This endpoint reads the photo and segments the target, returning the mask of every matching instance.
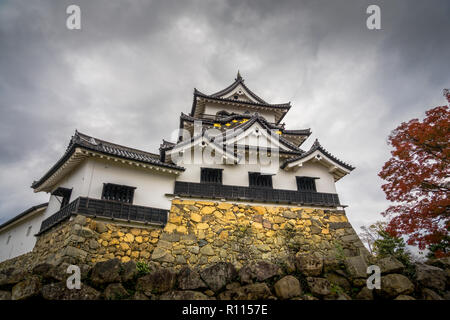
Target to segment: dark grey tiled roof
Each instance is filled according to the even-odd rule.
[[[47,202],[37,205],[36,205],[26,210],[12,218],[0,225],[0,230],[7,226],[8,225],[18,220],[32,212],[37,210],[38,209],[47,207],[48,203],[49,202]]]
[[[265,129],[269,131],[272,129],[269,122],[263,117],[261,116],[257,113],[254,114],[250,116],[252,117],[246,122],[238,126],[234,127],[234,129],[241,129],[245,131],[248,128],[256,122],[259,122]],[[281,143],[291,148],[296,151],[301,151],[298,147],[285,139],[279,135],[279,139]],[[227,137],[229,137],[228,134]]]
[[[244,84],[244,80],[241,76],[239,71],[238,70],[237,76],[232,84],[224,89],[209,96],[214,97],[219,97],[228,93],[235,89],[239,84],[246,89],[251,96],[260,103],[263,104],[269,104],[253,92]]]
[[[351,171],[356,168],[340,160],[334,156],[321,146],[317,138],[314,143],[308,151],[297,157],[294,157],[287,160],[282,164],[281,168],[285,168],[287,164],[291,163],[304,158],[308,156],[317,150],[321,151],[321,152],[329,158],[343,167]]]
[[[237,120],[248,119],[252,117],[252,114],[233,114],[227,117],[220,118],[212,120],[213,119],[206,119],[196,118],[186,114],[181,113],[180,120],[183,121],[193,122],[197,120],[207,124],[213,125],[215,123],[220,123],[222,124],[231,122],[233,120]],[[288,130],[284,129],[284,125],[276,125],[267,121],[265,118],[261,117],[263,122],[271,129],[274,129],[282,131],[282,133],[288,135],[308,136],[312,133],[310,129]]]
[[[73,153],[76,147],[80,147],[89,150],[99,152],[104,154],[126,159],[137,161],[157,166],[164,167],[176,170],[184,170],[184,168],[170,163],[160,162],[160,155],[144,151],[123,146],[109,142],[86,135],[79,132],[75,131],[63,157],[59,159],[57,163],[38,181],[34,181],[31,187],[36,188],[40,185],[56,171]]]
[[[238,129],[242,129],[244,131],[256,122],[259,122],[266,130],[270,131],[274,129],[278,129],[278,127],[271,125],[265,118],[256,113],[243,117],[249,119],[249,120],[232,128],[235,130],[235,134],[229,134],[226,129],[222,134],[222,141],[226,141],[226,139],[232,139],[235,135],[239,133]],[[279,141],[286,146],[293,150],[285,151],[280,150],[280,152],[284,152],[296,154],[300,154],[304,152],[295,145],[283,138],[283,137],[279,136]],[[206,129],[204,126],[202,129],[202,134],[191,138],[190,140],[183,141],[179,146],[194,142],[202,135],[205,134]],[[187,115],[181,115],[188,119],[195,119]],[[206,137],[214,140],[216,137]]]
[[[282,111],[282,116],[278,119],[277,123],[279,123],[284,116],[289,110],[291,106],[290,103],[276,104],[271,104],[267,102],[258,96],[254,93],[244,84],[244,80],[239,73],[232,84],[226,88],[220,91],[210,95],[205,94],[194,88],[194,94],[192,107],[190,115],[193,116],[195,112],[197,105],[197,97],[219,101],[225,102],[236,103],[242,104],[254,107],[260,107],[276,109]],[[221,96],[230,92],[235,89],[238,85],[242,85],[248,92],[252,98],[253,98],[258,102],[238,100],[227,98],[222,98]]]
[[[189,122],[200,121],[207,124],[213,125],[214,123],[218,123],[222,124],[231,122],[233,120],[238,120],[247,119],[251,118],[252,114],[231,114],[230,116],[218,118],[219,119],[210,119],[196,118],[184,113],[181,113],[180,119]],[[270,128],[275,129],[282,130],[284,126],[280,125],[276,125],[272,123],[270,123],[266,121],[267,124]]]
[[[309,129],[300,129],[298,130],[283,130],[283,133],[289,135],[308,135],[308,137],[311,133],[311,130]]]
[[[163,138],[163,142],[164,143],[160,144],[160,148],[158,149],[162,150],[165,150],[173,148],[176,144],[171,142],[164,139]]]
[[[235,103],[244,104],[263,107],[270,108],[282,109],[289,110],[291,106],[290,102],[281,104],[272,104],[256,102],[247,101],[231,99],[227,98],[216,97],[209,95],[203,93],[195,89],[194,94],[194,96],[206,98],[221,101]]]

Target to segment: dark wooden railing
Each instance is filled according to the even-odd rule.
[[[216,184],[183,182],[177,181],[175,184],[174,194],[180,196],[217,199],[253,201],[280,203],[290,203],[308,205],[317,205],[331,207],[340,206],[338,194],[314,192],[308,192],[288,190],[265,188],[236,186]]]
[[[87,216],[106,218],[117,220],[141,222],[163,225],[167,224],[168,210],[129,204],[115,201],[95,199],[84,197],[79,197],[42,222],[40,230],[38,234],[41,234],[55,225],[68,218],[72,215],[79,214]]]

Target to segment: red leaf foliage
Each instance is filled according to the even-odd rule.
[[[395,203],[382,214],[391,218],[386,230],[394,236],[408,235],[408,245],[418,245],[421,250],[431,244],[439,243],[450,231],[450,201],[449,197],[450,185],[450,169],[449,165],[450,147],[450,112],[448,106],[439,106],[427,111],[425,119],[421,122],[417,119],[413,119],[398,126],[389,136],[389,144],[393,147],[392,156],[384,165],[379,176],[388,182],[382,186],[387,199]],[[444,95],[450,104],[450,94],[449,90],[444,90]]]

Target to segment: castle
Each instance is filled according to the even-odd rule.
[[[300,148],[311,133],[310,129],[287,129],[281,122],[291,107],[290,103],[274,104],[268,103],[249,89],[238,71],[234,82],[223,90],[207,95],[195,89],[190,114],[181,113],[179,130],[175,141],[162,140],[158,154],[135,149],[105,141],[76,131],[62,157],[38,180],[31,184],[35,192],[45,192],[50,194],[48,203],[32,207],[0,226],[0,262],[25,254],[33,254],[33,260],[55,263],[80,259],[89,264],[116,257],[124,261],[145,259],[154,261],[164,266],[200,266],[219,261],[225,261],[240,264],[248,260],[266,259],[270,260],[281,259],[290,251],[310,251],[334,255],[337,247],[349,256],[360,255],[365,249],[346,217],[334,184],[355,169],[330,153],[316,140],[308,151]]]

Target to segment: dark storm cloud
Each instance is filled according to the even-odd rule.
[[[342,202],[350,205],[347,212],[355,227],[380,219],[379,213],[388,205],[380,188],[382,182],[376,175],[390,154],[385,138],[399,122],[422,116],[426,108],[443,104],[442,89],[450,84],[450,44],[448,40],[450,5],[447,1],[433,1],[431,6],[419,1],[140,1],[2,1],[0,10],[0,219],[5,219],[34,204],[48,200],[48,195],[31,193],[30,183],[41,176],[61,155],[75,129],[97,137],[155,152],[161,140],[178,127],[178,113],[190,111],[193,87],[210,94],[230,84],[239,68],[250,87],[265,99],[275,103],[289,101],[294,105],[285,120],[289,128],[312,128],[312,140],[317,137],[328,150],[358,168],[337,184]],[[82,15],[82,31],[70,31],[65,28],[66,8],[70,4],[80,4]],[[366,28],[366,9],[370,3],[381,6],[382,31],[371,31]]]

